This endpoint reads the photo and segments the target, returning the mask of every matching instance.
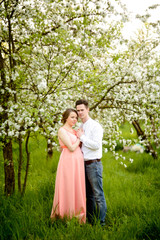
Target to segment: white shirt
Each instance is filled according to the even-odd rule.
[[[102,157],[102,146],[103,130],[100,124],[94,120],[90,118],[86,121],[86,122],[82,124],[82,127],[84,131],[84,135],[81,136],[80,139],[82,143],[82,150],[84,158],[84,160],[88,160],[99,159]]]

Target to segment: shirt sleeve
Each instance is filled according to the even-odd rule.
[[[81,142],[83,143],[85,147],[95,150],[99,149],[101,146],[102,145],[103,131],[102,127],[100,125],[96,125],[96,127],[95,125],[93,129],[92,127],[91,136],[92,137],[90,137],[83,135],[80,137]]]

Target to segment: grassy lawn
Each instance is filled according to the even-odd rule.
[[[117,161],[114,158],[110,152],[103,154],[103,177],[104,189],[107,205],[106,227],[102,229],[99,224],[92,226],[88,224],[79,225],[75,219],[68,221],[57,220],[52,224],[50,221],[50,216],[54,192],[54,187],[56,172],[59,156],[59,152],[54,152],[52,159],[46,160],[46,144],[44,139],[40,138],[32,138],[30,142],[31,161],[26,192],[23,198],[16,192],[13,196],[6,199],[3,195],[3,186],[4,182],[3,169],[3,162],[0,160],[0,240],[14,239],[44,239],[48,240],[71,239],[76,240],[81,239],[90,239],[131,240],[137,239],[141,240],[145,239],[152,240],[160,239],[160,159],[154,160],[148,153],[139,154],[132,152],[124,153],[121,151],[118,152],[126,156],[127,168],[125,168]],[[16,164],[17,156],[17,147],[15,144],[14,149],[15,168],[17,168]],[[128,161],[129,157],[134,159],[133,164]]]

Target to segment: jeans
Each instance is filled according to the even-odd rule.
[[[103,190],[102,177],[102,173],[103,167],[101,162],[94,162],[88,165],[85,165],[86,186],[87,208],[87,217],[89,222],[94,223],[96,216],[96,220],[100,220],[100,224],[103,225],[105,224],[105,218],[107,210],[107,207],[105,199]]]

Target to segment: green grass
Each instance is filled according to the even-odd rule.
[[[116,161],[110,152],[103,154],[103,177],[104,189],[107,205],[106,227],[102,229],[99,224],[92,226],[88,224],[79,225],[75,219],[69,221],[63,220],[58,220],[53,223],[50,220],[50,216],[53,200],[56,171],[59,157],[59,153],[55,151],[51,159],[46,160],[46,143],[44,139],[33,137],[30,141],[30,145],[31,159],[26,191],[24,198],[19,195],[16,188],[16,192],[13,196],[6,198],[3,194],[3,186],[4,182],[3,169],[3,164],[1,160],[0,165],[0,188],[1,192],[0,197],[0,240],[31,239],[55,240],[64,239],[75,240],[82,239],[93,239],[97,240],[101,239],[118,240],[156,240],[160,239],[160,159],[154,161],[151,156],[145,153],[141,154],[131,153],[122,153],[120,150],[119,153],[126,156],[127,169],[125,168]],[[18,147],[15,143],[14,148],[15,169],[17,169],[16,160],[18,152]],[[131,157],[135,160],[132,164],[127,160]]]
[[[137,138],[137,134],[135,129],[134,129],[133,125],[128,122],[126,122],[120,126],[120,131],[122,132],[123,138],[128,139],[136,139]]]
[[[160,187],[159,183],[160,177],[159,171],[160,165],[159,161],[153,160],[149,155],[145,154],[140,154],[132,153],[132,157],[136,160],[126,168],[121,167],[115,163],[115,162],[112,158],[111,153],[107,160],[103,159],[104,173],[104,189],[108,205],[108,217],[107,221],[111,228],[111,235],[116,237],[110,239],[160,239],[160,219],[159,215],[160,209]],[[131,155],[128,152],[127,155]]]

